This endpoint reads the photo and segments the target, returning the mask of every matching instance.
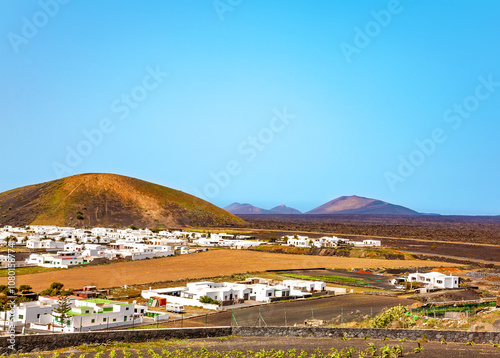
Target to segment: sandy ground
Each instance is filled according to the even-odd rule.
[[[429,267],[450,266],[446,263],[427,260],[383,260],[379,259],[335,257],[265,253],[243,250],[227,250],[215,250],[194,254],[148,260],[123,262],[103,265],[82,267],[65,270],[52,271],[26,275],[19,275],[16,279],[16,285],[29,284],[36,293],[46,288],[53,282],[61,282],[68,288],[78,289],[86,285],[95,285],[102,288],[193,278],[205,278],[236,273],[255,272],[270,270],[308,268],[337,268],[341,269],[356,268],[366,269],[373,268],[418,267]],[[0,284],[7,284],[7,277],[0,278]]]

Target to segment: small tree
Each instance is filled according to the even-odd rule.
[[[19,290],[20,291],[23,293],[32,293],[32,287],[29,285],[20,285]]]
[[[57,282],[53,282],[48,289],[46,289],[41,292],[40,291],[40,295],[45,296],[55,296],[61,294],[62,289],[64,285],[64,284]]]
[[[66,320],[71,316],[67,315],[67,312],[71,310],[71,304],[68,297],[66,296],[61,296],[58,301],[58,305],[54,310],[52,316],[55,317],[59,317],[60,322],[62,327],[66,321]]]

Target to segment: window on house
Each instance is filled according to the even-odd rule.
[[[19,315],[19,319],[23,319],[24,316],[23,315]]]
[[[106,318],[103,318],[103,322],[106,322]]]
[[[116,318],[115,319],[114,317],[113,322],[116,322]]]
[[[129,307],[126,307],[126,310],[129,310]]]
[[[125,315],[124,317],[124,321],[127,321],[127,317]]]
[[[95,319],[91,319],[91,323],[95,323]]]
[[[40,314],[37,314],[37,318],[40,318]]]

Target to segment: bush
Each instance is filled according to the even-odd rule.
[[[199,299],[199,300],[201,303],[214,304],[221,306],[221,302],[214,299],[208,296],[204,296]]]
[[[405,316],[406,308],[400,305],[387,309],[383,312],[374,318],[372,322],[372,327],[379,328],[385,328],[392,324],[393,322],[397,321],[401,322],[401,326],[404,321],[404,327],[409,326],[413,323],[411,319]]]
[[[31,293],[32,291],[32,287],[28,285],[20,285],[19,290],[23,293]]]
[[[68,290],[63,290],[63,288],[64,284],[57,282],[51,282],[50,287],[40,292],[40,295],[45,296],[70,295],[72,291]]]

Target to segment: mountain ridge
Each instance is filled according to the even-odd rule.
[[[355,195],[349,196],[342,196],[323,204],[313,209],[303,213],[298,210],[282,205],[277,206],[269,210],[257,207],[247,203],[242,204],[237,202],[223,208],[236,215],[272,215],[279,214],[288,215],[292,214],[303,215],[317,215],[340,214],[362,214],[385,215],[424,215],[406,207],[389,203],[384,201]]]
[[[260,215],[283,214],[302,214],[299,210],[289,207],[283,204],[272,208],[270,210],[257,207],[252,205],[248,203],[241,203],[235,202],[223,208],[234,215]]]

